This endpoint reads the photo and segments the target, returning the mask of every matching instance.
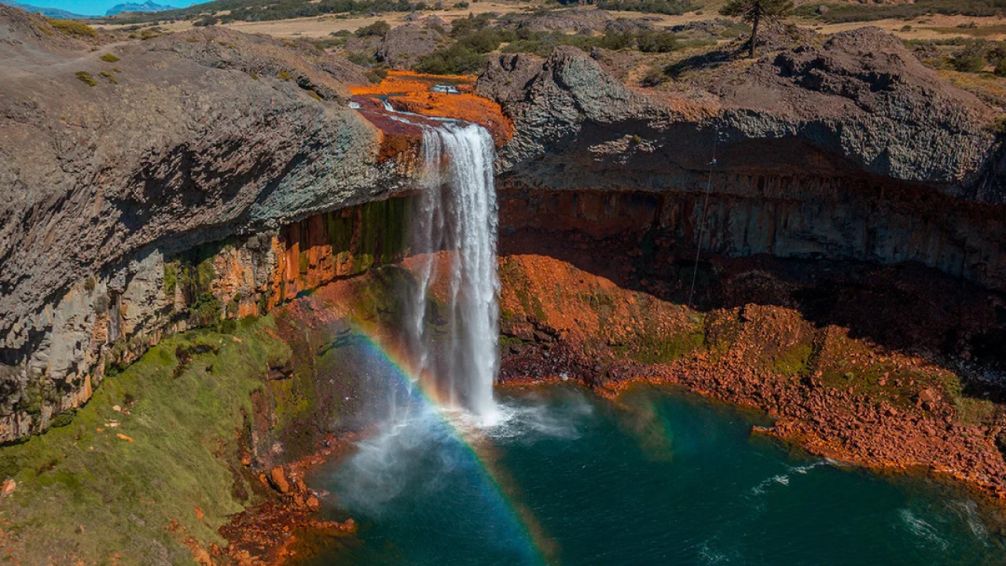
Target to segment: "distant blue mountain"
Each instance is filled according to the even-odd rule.
[[[142,3],[124,3],[116,5],[106,11],[106,16],[113,16],[124,13],[158,12],[175,9],[174,7],[166,5],[158,4],[150,0]]]
[[[88,16],[77,14],[61,9],[40,7],[11,0],[0,0],[0,4],[4,4],[16,7],[29,12],[37,13],[50,18],[67,19],[78,19],[87,18]]]

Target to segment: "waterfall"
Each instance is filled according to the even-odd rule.
[[[423,187],[412,223],[412,250],[420,257],[411,304],[411,328],[407,329],[415,368],[421,380],[436,389],[442,403],[469,411],[484,420],[491,420],[496,414],[492,388],[498,369],[498,283],[496,253],[498,219],[493,175],[494,143],[486,129],[478,125],[445,122],[423,128]],[[435,299],[434,287],[438,286],[441,301]]]

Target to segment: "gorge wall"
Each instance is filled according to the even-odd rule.
[[[374,265],[403,258],[409,198],[395,198],[342,209],[286,225],[279,230],[205,244],[168,257],[156,248],[123,268],[106,269],[77,282],[47,312],[52,327],[29,358],[11,369],[17,373],[7,377],[0,412],[0,442],[15,440],[48,427],[54,418],[85,403],[107,374],[128,365],[165,336],[194,327],[213,326],[242,317],[262,315],[302,294],[339,278],[361,274]]]
[[[380,99],[405,87],[426,89],[433,78],[397,73],[380,85],[350,91],[345,85],[366,83],[360,68],[312,47],[212,28],[129,42],[66,36],[40,18],[0,7],[8,79],[0,87],[0,181],[11,206],[0,213],[0,442],[12,441],[44,429],[55,416],[85,402],[108,369],[127,363],[165,335],[186,328],[262,313],[332,280],[402,256],[408,203],[394,197],[414,189],[417,134],[385,115]],[[863,29],[824,38],[796,38],[796,45],[774,46],[751,65],[730,56],[693,62],[673,91],[650,92],[625,86],[607,70],[607,54],[559,47],[547,59],[525,54],[497,56],[464,95],[402,92],[404,108],[429,115],[451,108],[488,117],[497,144],[502,244],[512,250],[563,257],[571,240],[623,242],[611,253],[633,256],[644,272],[675,286],[699,247],[700,259],[760,257],[899,265],[916,264],[997,292],[1005,289],[1003,154],[996,110],[922,66],[898,41],[876,30]],[[63,97],[37,96],[56,87]]]
[[[780,176],[713,174],[708,195],[702,186],[695,190],[632,191],[574,190],[550,191],[533,188],[513,177],[502,181],[501,212],[506,228],[579,232],[594,238],[659,239],[665,247],[676,249],[677,260],[693,259],[697,246],[702,254],[741,257],[763,254],[779,258],[844,260],[886,264],[915,263],[1000,291],[1006,283],[1006,262],[1003,256],[1004,229],[998,208],[959,202],[918,187],[882,180],[844,177]]]

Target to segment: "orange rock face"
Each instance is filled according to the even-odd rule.
[[[366,116],[386,134],[385,142],[400,147],[403,127],[399,121],[381,119],[380,114],[384,111],[380,100],[388,100],[395,109],[429,117],[450,117],[482,125],[490,131],[497,146],[502,146],[512,137],[514,125],[495,101],[473,94],[475,77],[468,75],[433,75],[404,71],[392,70],[379,84],[352,86],[350,91]],[[431,89],[436,85],[448,85],[457,89],[458,93],[435,92]]]
[[[272,294],[267,305],[271,307],[292,300],[300,293],[317,288],[338,278],[362,273],[376,263],[400,260],[405,248],[406,211],[409,204],[407,198],[394,198],[318,215],[285,226],[272,244],[277,261],[273,275]]]
[[[285,470],[281,466],[276,466],[271,470],[268,478],[270,485],[280,493],[284,494],[289,492],[291,488],[286,476]]]

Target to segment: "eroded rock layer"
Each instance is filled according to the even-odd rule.
[[[84,404],[107,373],[128,364],[166,335],[194,327],[212,325],[242,317],[259,315],[337,278],[360,274],[374,265],[401,259],[405,250],[407,198],[396,198],[324,213],[285,226],[279,231],[205,244],[169,257],[155,249],[124,267],[104,270],[74,283],[49,312],[53,326],[26,362],[9,370],[0,409],[0,441],[10,441],[47,428],[55,416]]]

